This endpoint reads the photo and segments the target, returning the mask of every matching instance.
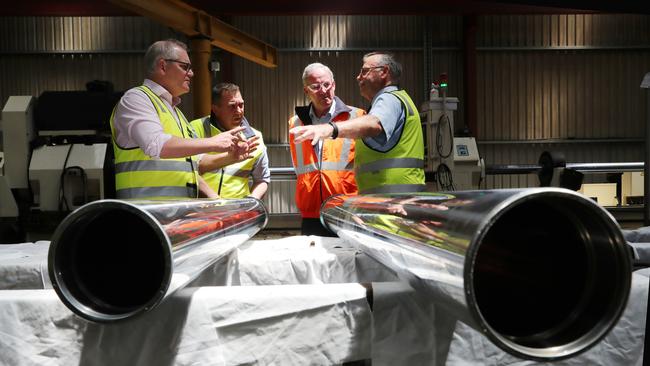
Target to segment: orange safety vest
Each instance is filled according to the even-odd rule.
[[[320,214],[320,208],[323,201],[333,195],[339,194],[354,195],[358,193],[354,171],[354,140],[343,138],[324,140],[321,152],[322,157],[320,167],[318,158],[310,141],[305,141],[298,145],[294,144],[294,136],[290,134],[289,138],[293,166],[297,177],[295,201],[303,218],[318,218]],[[335,96],[336,104],[332,122],[341,122],[364,115],[366,111],[345,105],[339,98]],[[309,114],[310,106],[295,107],[296,114],[289,121],[289,128],[312,124]]]

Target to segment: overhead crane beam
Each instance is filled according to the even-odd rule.
[[[209,68],[209,63],[211,52],[211,45],[215,46],[266,67],[277,67],[277,52],[275,48],[200,10],[178,0],[109,0],[124,8],[154,20],[185,34],[190,38],[190,47],[195,76],[193,83],[193,97],[194,117],[199,118],[210,114],[211,84],[211,76]]]
[[[196,37],[204,37],[209,39],[211,44],[222,49],[259,64],[268,67],[277,67],[277,52],[275,48],[200,10],[178,0],[110,0],[111,2],[173,28],[185,34],[191,38]]]

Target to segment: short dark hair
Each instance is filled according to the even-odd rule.
[[[235,84],[231,83],[219,83],[213,87],[212,92],[212,104],[216,105],[219,103],[224,92],[228,92],[234,94],[240,90],[239,86]]]

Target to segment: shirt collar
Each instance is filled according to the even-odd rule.
[[[215,127],[221,132],[224,132],[228,130],[221,124],[221,123],[217,118],[215,114],[211,112],[210,119],[211,124]]]
[[[373,98],[371,102],[371,106],[374,103],[378,96],[379,96],[384,93],[396,90],[398,90],[398,87],[394,85],[388,85],[380,90]]]
[[[169,103],[173,108],[180,104],[182,98],[178,97],[173,97],[164,87],[150,79],[144,79],[143,85],[148,87],[158,96],[162,99]]]
[[[331,120],[335,110],[336,106],[336,98],[334,98],[332,104],[327,112],[321,117],[320,118],[316,116],[313,108],[313,104],[310,103],[310,108],[309,113],[312,121],[317,122],[323,121],[327,121]]]

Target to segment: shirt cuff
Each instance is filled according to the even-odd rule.
[[[167,141],[171,139],[172,135],[163,133],[151,140],[151,141],[144,151],[145,154],[149,156],[153,159],[160,159],[160,154],[162,150],[164,145]]]

